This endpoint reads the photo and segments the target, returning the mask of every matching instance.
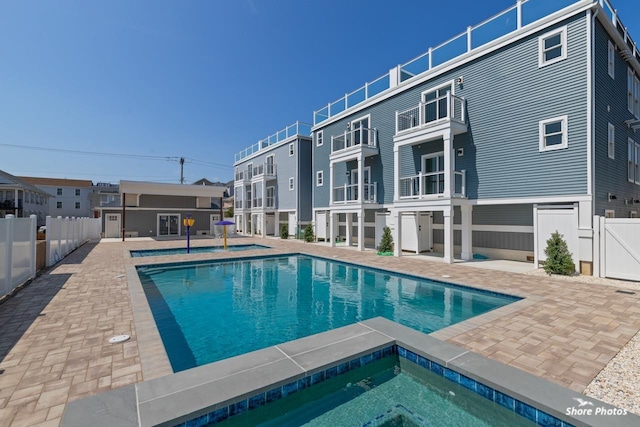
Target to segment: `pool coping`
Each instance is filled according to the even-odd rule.
[[[590,408],[616,409],[614,407],[518,369],[490,359],[381,317],[368,320],[173,374],[129,386],[69,403],[62,421],[62,426],[89,425],[97,427],[116,424],[124,426],[174,426],[209,414],[273,389],[290,383],[395,345],[458,373],[572,425],[579,426],[617,426],[640,425],[640,417],[628,412],[624,415],[566,415],[567,408],[578,408],[577,399],[587,400],[593,404]]]

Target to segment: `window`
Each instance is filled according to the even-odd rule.
[[[611,77],[615,79],[615,49],[613,43],[610,41],[608,41],[608,73]]]
[[[80,209],[80,202],[75,202],[75,209]]]
[[[610,123],[608,125],[608,157],[612,159],[615,159],[615,126]]]
[[[80,189],[75,189],[75,196],[80,196]]]
[[[317,171],[316,176],[316,185],[319,186],[323,186],[323,171]]]
[[[422,93],[422,101],[425,103],[423,115],[423,119],[425,123],[429,123],[435,121],[448,117],[448,111],[447,106],[448,102],[447,97],[447,91],[454,95],[454,87],[452,83],[448,83],[440,87],[431,89]]]
[[[294,156],[294,143],[290,143],[289,146],[289,157]]]
[[[634,161],[635,165],[635,183],[639,185],[640,185],[640,143],[635,143]]]
[[[539,145],[540,152],[568,148],[568,141],[567,128],[568,116],[562,116],[556,118],[545,120],[539,122],[539,132],[540,136]]]
[[[62,195],[62,188],[57,188],[57,195],[60,196]]]
[[[266,207],[269,208],[274,208],[275,206],[275,187],[271,186],[266,188]]]
[[[638,118],[640,118],[640,80],[633,70],[629,66],[628,71],[627,92],[628,110]]]
[[[635,218],[639,217],[637,215],[637,211],[630,211],[629,214],[629,218]]]
[[[316,135],[316,145],[318,146],[322,146],[323,144],[323,131],[321,130],[322,131],[318,131]]]
[[[562,28],[544,35],[539,38],[539,67],[543,67],[560,61],[566,59],[567,55],[567,27]]]
[[[349,125],[353,133],[352,136],[352,142],[346,144],[349,145],[370,144],[370,136],[370,128],[369,130],[370,122],[370,116],[366,116],[352,121]]]
[[[605,210],[605,218],[615,218],[615,210]]]
[[[56,205],[57,209],[61,209],[62,207],[62,202],[60,201],[58,201]]]
[[[289,179],[289,189],[290,191],[294,190],[294,179],[295,178],[291,177]]]
[[[628,182],[634,182],[635,174],[635,163],[637,163],[635,156],[635,143],[630,137],[628,140]]]

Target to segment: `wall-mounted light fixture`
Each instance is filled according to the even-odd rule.
[[[463,77],[461,76],[456,79],[456,83],[458,86],[462,86],[463,82]]]
[[[617,198],[616,196],[610,193],[608,193],[608,201],[611,202],[612,200],[616,200]]]

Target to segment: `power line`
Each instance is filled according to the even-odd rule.
[[[47,147],[42,147],[23,145],[0,143],[0,146],[2,146],[32,150],[47,151],[76,154],[85,155],[90,155],[112,157],[130,158],[141,159],[157,160],[178,161],[179,157],[175,156],[162,156],[140,155],[129,154],[113,153],[98,152],[78,150],[62,149]]]

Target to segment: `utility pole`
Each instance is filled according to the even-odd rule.
[[[184,161],[185,161],[184,157],[181,157],[180,160],[181,171],[180,184],[184,184],[184,178],[183,171]]]

